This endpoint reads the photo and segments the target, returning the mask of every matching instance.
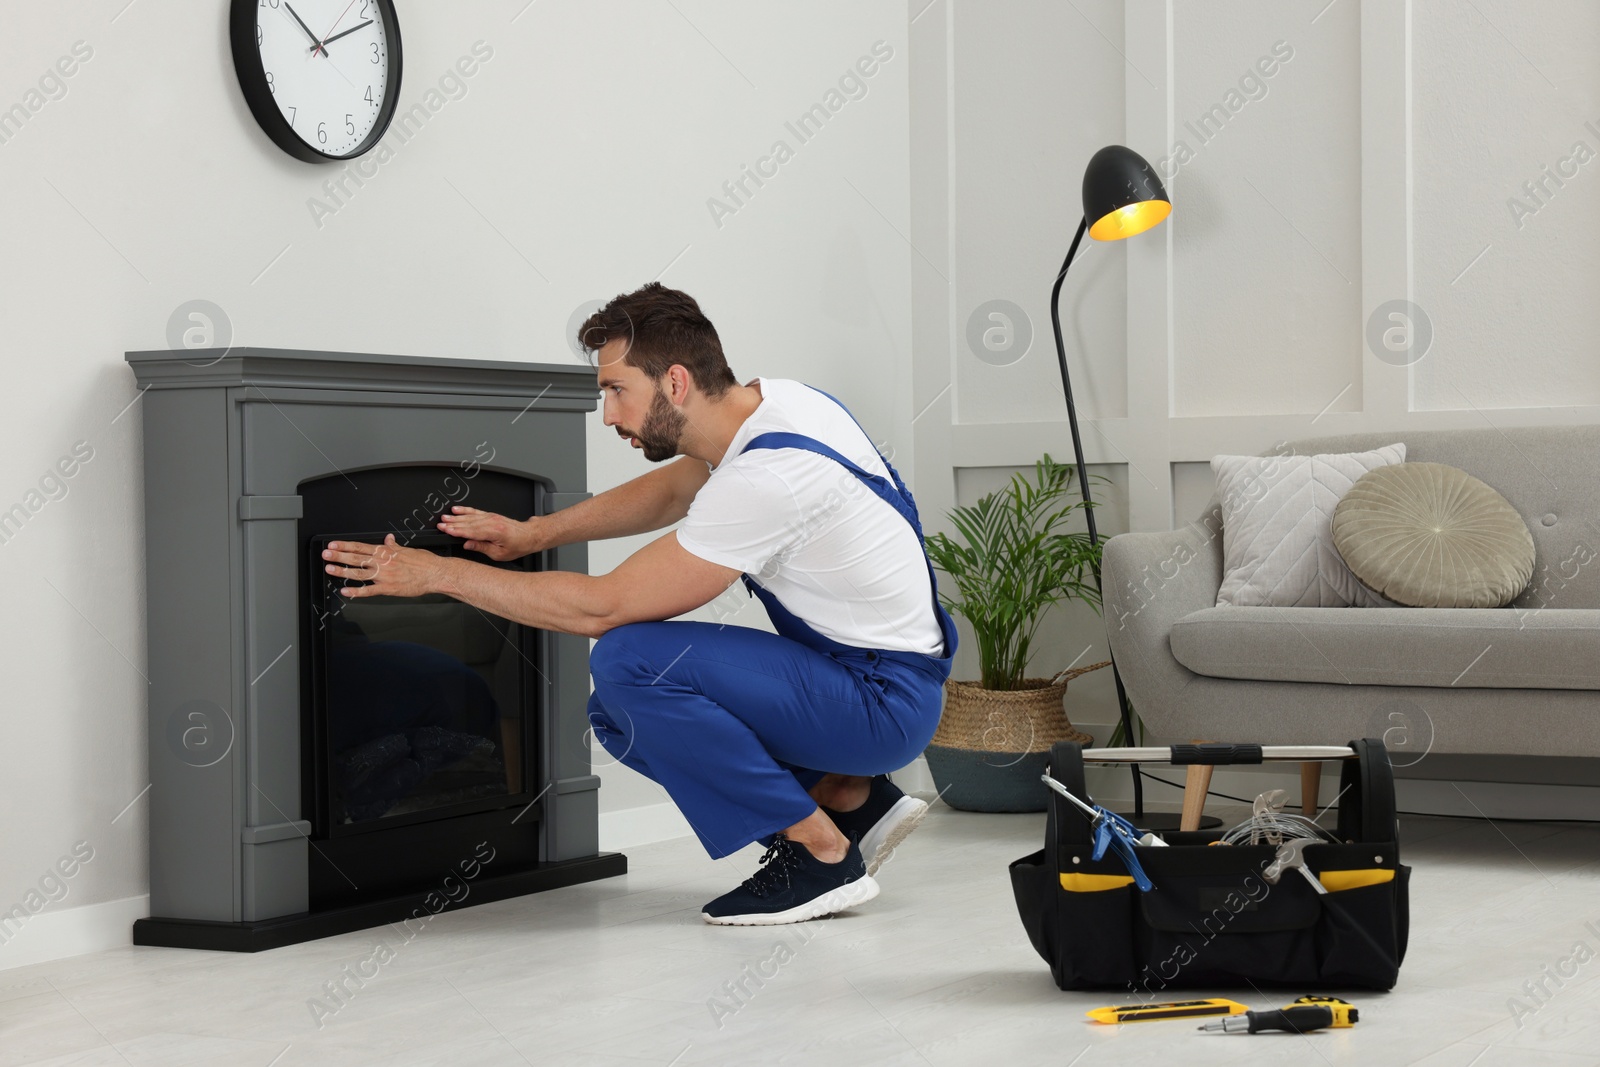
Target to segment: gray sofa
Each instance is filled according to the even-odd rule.
[[[1364,434],[1296,441],[1271,451],[1303,455],[1363,451],[1403,440],[1409,461],[1431,461],[1463,468],[1500,491],[1525,518],[1537,547],[1533,582],[1511,607],[1496,609],[1216,607],[1222,572],[1222,502],[1214,498],[1201,518],[1174,532],[1121,534],[1105,544],[1103,581],[1109,642],[1130,698],[1149,731],[1165,738],[1288,744],[1340,744],[1359,736],[1385,737],[1402,767],[1431,753],[1553,757],[1600,757],[1600,426],[1496,430]]]

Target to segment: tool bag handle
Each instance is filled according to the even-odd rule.
[[[1304,745],[1292,746],[1270,746],[1209,742],[1155,747],[1094,748],[1084,753],[1082,759],[1089,763],[1167,763],[1177,766],[1196,764],[1257,764],[1265,762],[1304,762],[1355,759],[1355,755],[1349,746]]]
[[[1093,843],[1089,821],[1083,813],[1073,808],[1065,798],[1041,784],[1039,788],[1045,791],[1048,797],[1046,839],[1051,847],[1047,849],[1053,865],[1059,868],[1059,846],[1065,846],[1076,854],[1087,855],[1092,851]],[[1060,741],[1052,745],[1048,774],[1080,799],[1093,803],[1086,788],[1082,745],[1072,741]]]
[[[1369,738],[1352,741],[1347,746],[1354,758],[1342,758],[1338,810],[1337,837],[1347,841],[1381,843],[1398,841],[1393,768],[1382,740]],[[1088,820],[1052,790],[1045,790],[1049,794],[1047,813],[1047,839],[1078,851],[1093,849]],[[1077,742],[1063,741],[1052,745],[1049,774],[1080,799],[1092,802],[1085,783],[1084,750]],[[1236,751],[1248,746],[1225,746]]]
[[[1381,740],[1368,738],[1349,742],[1358,758],[1343,763],[1341,770],[1337,833],[1340,838],[1347,841],[1380,843],[1398,842],[1398,829],[1393,770],[1386,748]]]

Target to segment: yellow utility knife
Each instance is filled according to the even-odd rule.
[[[1248,1010],[1246,1005],[1230,1000],[1219,998],[1211,999],[1129,1005],[1100,1008],[1086,1013],[1091,1020],[1106,1024],[1215,1016],[1228,1016],[1243,1013]]]

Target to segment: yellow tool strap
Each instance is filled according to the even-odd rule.
[[[1320,872],[1319,878],[1324,887],[1331,892],[1339,891],[1391,882],[1394,877],[1394,869],[1355,869],[1351,870],[1331,870]]]
[[[1092,874],[1084,873],[1063,873],[1059,876],[1062,889],[1071,892],[1096,892],[1122,888],[1133,883],[1134,879],[1127,875]]]

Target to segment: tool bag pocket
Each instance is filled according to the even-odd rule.
[[[1129,877],[1118,874],[1114,864],[1101,864],[1104,872],[1095,877],[1112,880],[1103,884],[1077,884],[1069,889],[1063,883],[1073,884],[1070,874],[1065,881],[1045,849],[1013,862],[1009,869],[1017,906],[1032,944],[1049,965],[1056,982],[1063,989],[1128,986],[1136,974],[1129,936],[1134,905]]]
[[[1137,849],[1153,889],[1141,893],[1114,850],[1095,862],[1088,818],[1049,789],[1045,848],[1011,863],[1010,874],[1019,915],[1030,940],[1061,989],[1120,989],[1148,999],[1168,990],[1283,986],[1302,989],[1392,988],[1406,949],[1408,868],[1399,863],[1395,834],[1392,775],[1381,741],[1351,742],[1359,759],[1344,761],[1344,799],[1335,833],[1341,843],[1310,846],[1304,852],[1307,867],[1329,891],[1320,895],[1302,874],[1289,869],[1272,885],[1264,876],[1277,851],[1274,847],[1210,845],[1221,833],[1168,833],[1168,846]],[[1080,746],[1064,741],[1052,749],[1051,774],[1076,796],[1087,799]]]

